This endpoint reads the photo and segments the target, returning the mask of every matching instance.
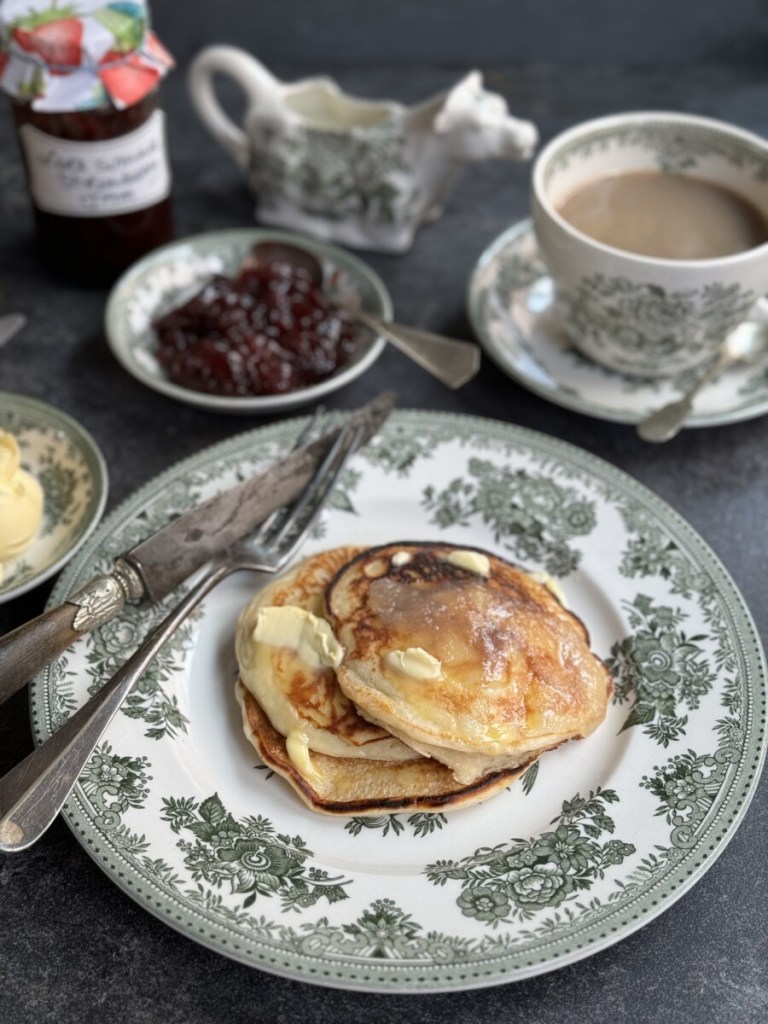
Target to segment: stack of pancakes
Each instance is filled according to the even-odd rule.
[[[405,810],[438,811],[476,803],[509,785],[544,752],[570,739],[588,736],[603,720],[613,686],[605,665],[590,651],[587,631],[548,585],[495,555],[442,543],[400,542],[370,549],[343,547],[315,554],[262,590],[240,615],[235,638],[240,674],[236,689],[246,734],[268,766],[285,778],[312,809],[332,814],[367,815]]]

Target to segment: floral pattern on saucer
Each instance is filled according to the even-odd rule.
[[[0,391],[0,428],[14,434],[19,445],[22,466],[34,475],[41,485],[44,493],[43,519],[36,536],[29,547],[16,558],[4,564],[0,587],[0,604],[31,589],[51,576],[63,566],[94,529],[103,511],[107,494],[107,471],[103,458],[91,436],[66,414],[44,403],[25,396]]]
[[[507,374],[522,385],[554,403],[602,419],[634,424],[691,386],[701,371],[687,371],[670,381],[628,376],[606,369],[579,353],[571,344],[553,313],[553,285],[539,251],[531,222],[527,219],[506,230],[482,254],[470,279],[467,300],[469,317],[476,335],[487,352]],[[686,427],[701,427],[749,419],[768,412],[768,355],[752,365],[736,365],[700,392]]]

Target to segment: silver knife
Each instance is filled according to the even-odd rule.
[[[193,572],[248,533],[275,510],[295,498],[309,482],[313,472],[338,435],[338,429],[297,450],[262,473],[189,510],[118,558],[109,574],[93,578],[56,607],[0,638],[0,703],[12,695],[81,636],[115,617],[128,602],[160,601]],[[387,391],[352,413],[350,418],[364,427],[362,444],[374,435],[386,419],[394,404],[394,394]]]
[[[0,317],[0,349],[17,333],[26,325],[27,319],[25,315],[21,314],[10,314]]]

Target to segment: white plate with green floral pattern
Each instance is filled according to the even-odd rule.
[[[119,363],[142,384],[179,401],[217,412],[254,415],[274,414],[312,403],[352,382],[373,364],[385,347],[385,340],[360,327],[357,350],[351,360],[329,377],[303,389],[272,395],[233,397],[203,393],[180,386],[169,379],[155,356],[154,320],[178,304],[180,295],[188,298],[215,274],[234,275],[248,252],[256,242],[287,242],[301,247],[314,254],[323,266],[324,279],[331,284],[342,305],[361,309],[384,320],[392,320],[392,301],[382,280],[367,264],[348,252],[331,245],[289,232],[258,228],[225,229],[192,236],[158,248],[128,269],[112,288],[106,307],[105,322],[108,344]]]
[[[220,586],[162,654],[113,721],[65,807],[66,819],[79,840],[113,881],[148,910],[195,941],[237,960],[294,979],[350,989],[404,993],[474,988],[519,979],[560,967],[614,943],[655,917],[697,881],[732,836],[753,794],[765,752],[766,668],[754,624],[730,577],[700,536],[652,493],[603,461],[553,438],[485,419],[400,411],[347,470],[305,553],[342,543],[371,544],[402,539],[437,539],[485,547],[556,578],[616,677],[616,695],[605,722],[591,737],[549,753],[515,785],[485,804],[447,814],[406,813],[369,818],[321,817],[306,808],[282,779],[265,770],[244,738],[234,694],[234,621],[256,586],[253,576],[239,574]],[[303,421],[286,421],[232,439],[172,468],[120,506],[70,565],[51,598],[53,604],[176,514],[286,451]],[[44,739],[110,676],[169,607],[170,598],[161,607],[137,606],[70,649],[32,685],[32,717],[37,742]]]
[[[106,465],[101,453],[91,435],[64,412],[34,398],[0,391],[0,428],[13,434],[18,442],[22,466],[34,475],[41,484],[44,496],[43,518],[33,542],[16,558],[3,564],[0,582],[0,604],[28,591],[52,576],[68,561],[95,528],[103,512],[107,497],[108,480]]]
[[[483,252],[469,281],[467,300],[468,314],[476,335],[489,355],[506,373],[525,387],[556,404],[605,420],[634,424],[687,390],[701,373],[689,371],[672,380],[655,380],[628,376],[606,369],[579,353],[568,340],[561,324],[552,313],[553,284],[539,251],[531,222],[527,219],[506,230]],[[685,427],[703,427],[746,420],[768,413],[768,353],[756,363],[735,365],[701,391]],[[768,314],[768,301],[761,300],[761,320]]]

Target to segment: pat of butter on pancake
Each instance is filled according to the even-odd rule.
[[[393,566],[397,568],[409,563],[412,559],[412,555],[404,551],[397,551],[392,557],[391,561]]]
[[[394,650],[387,652],[384,658],[385,667],[396,671],[415,679],[439,679],[442,675],[442,666],[440,660],[436,658],[420,647],[411,647],[404,650]]]
[[[306,610],[292,605],[270,606],[259,609],[252,636],[255,641],[273,646],[287,647],[296,650],[300,658],[312,669],[323,667],[337,668],[343,658],[343,650],[333,633],[329,623]]]
[[[455,550],[443,556],[443,560],[459,568],[465,569],[478,575],[486,577],[490,575],[490,562],[487,556],[479,552],[471,550]]]
[[[566,610],[569,606],[564,591],[557,581],[550,575],[543,571],[536,571],[530,573],[531,578],[540,583],[549,590]]]

